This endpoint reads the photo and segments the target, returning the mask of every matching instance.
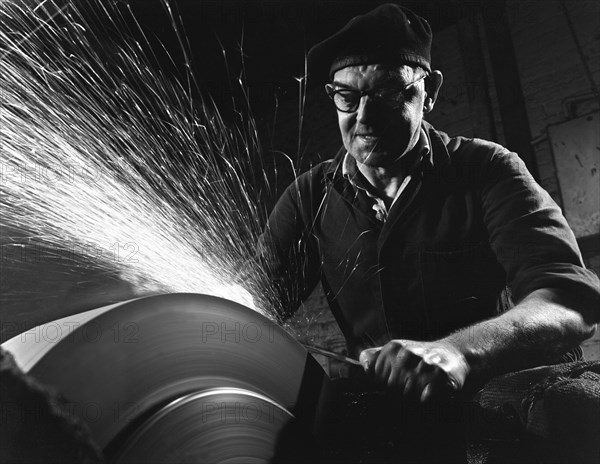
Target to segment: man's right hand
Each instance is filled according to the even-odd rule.
[[[389,388],[398,390],[405,396],[424,402],[451,394],[462,389],[470,369],[465,357],[455,346],[448,342],[423,342],[408,340],[393,340],[381,347],[365,349],[360,354],[359,359],[368,375],[372,375]]]

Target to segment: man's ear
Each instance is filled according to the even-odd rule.
[[[442,73],[438,70],[434,70],[425,80],[425,88],[426,92],[424,104],[424,112],[429,113],[433,108],[443,81],[443,77]]]

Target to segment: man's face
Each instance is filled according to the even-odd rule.
[[[363,96],[356,111],[349,113],[337,111],[339,126],[345,148],[358,162],[370,167],[380,167],[389,168],[405,154],[413,148],[418,138],[423,115],[423,108],[425,96],[424,84],[422,80],[407,88],[403,93],[403,102],[396,108],[392,108],[373,100],[368,96]],[[336,72],[333,78],[334,89],[346,88],[366,91],[384,88],[401,88],[420,78],[424,72],[407,66],[403,66],[393,69],[379,65],[348,66]]]

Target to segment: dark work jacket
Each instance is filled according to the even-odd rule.
[[[278,282],[289,313],[293,312],[321,279],[331,309],[353,353],[367,346],[377,346],[395,338],[431,340],[504,311],[538,288],[567,288],[585,298],[598,298],[598,280],[593,273],[585,269],[574,236],[557,205],[533,179],[517,155],[496,144],[478,139],[452,138],[423,122],[431,149],[405,190],[392,206],[385,224],[378,221],[364,192],[356,189],[342,176],[343,151],[333,160],[325,161],[297,178],[287,189],[273,210],[261,242],[261,251],[271,274]]]

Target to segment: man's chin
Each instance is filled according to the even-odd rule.
[[[357,158],[358,162],[368,167],[378,168],[381,167],[389,167],[395,164],[398,159],[398,155],[394,154],[384,151],[374,151],[367,153],[361,153],[359,157]]]

